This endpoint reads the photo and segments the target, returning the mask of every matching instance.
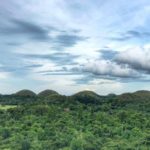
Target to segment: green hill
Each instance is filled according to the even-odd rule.
[[[141,98],[143,98],[143,97],[147,99],[150,99],[150,91],[142,90],[141,91],[137,91],[133,93],[135,95]]]
[[[90,103],[93,104],[100,103],[102,99],[103,98],[105,97],[100,96],[94,92],[92,91],[82,91],[80,92],[79,92],[73,95],[72,97],[76,100],[77,100],[82,103],[86,104]]]
[[[46,89],[48,90],[45,90],[39,93],[38,96],[42,98],[43,96],[43,98],[48,97],[54,95],[59,95],[59,93],[55,92],[57,91]]]
[[[25,90],[21,90],[15,93],[14,95],[16,96],[20,96],[31,97],[35,97],[36,95],[33,91],[24,89]]]
[[[150,91],[146,91],[142,90],[144,91],[137,91],[133,93],[125,93],[118,96],[118,98],[120,101],[127,102],[138,102],[136,101],[140,102],[150,100]]]

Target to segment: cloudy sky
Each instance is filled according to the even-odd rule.
[[[36,92],[46,89],[52,89],[64,94],[71,94],[83,90],[92,90],[100,94],[130,92],[138,90],[150,90],[150,5],[150,0],[1,0],[0,3],[0,64],[0,93],[11,93],[21,89],[30,89]]]

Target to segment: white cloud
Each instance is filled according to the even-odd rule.
[[[120,63],[124,64],[128,64],[131,67],[135,69],[139,70],[143,71],[142,70],[150,72],[150,48],[148,45],[142,48],[143,47],[133,47],[129,49],[128,49],[125,51],[121,52],[116,56],[115,60]]]
[[[120,65],[114,62],[112,62],[108,60],[93,60],[95,61],[90,61],[85,64],[80,68],[82,72],[87,72],[97,75],[105,75],[109,77],[113,76],[114,77],[119,77],[123,78],[130,77],[128,78],[133,77],[134,77],[138,76],[138,72],[137,72],[134,70],[125,65]]]

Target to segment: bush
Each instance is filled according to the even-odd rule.
[[[21,150],[30,150],[31,146],[30,142],[27,140],[23,140],[21,144]]]
[[[2,135],[3,139],[6,139],[10,137],[10,131],[8,129],[4,129],[2,132]]]

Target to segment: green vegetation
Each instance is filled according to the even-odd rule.
[[[37,95],[33,92],[29,90],[22,90],[18,92],[13,95],[19,96],[23,96],[30,97],[35,96]]]
[[[17,106],[13,105],[0,105],[0,110],[7,110],[11,108],[15,108]]]
[[[150,92],[146,91],[141,91],[133,93],[128,93],[117,96],[118,95],[111,94],[107,96],[100,96],[93,92],[87,91],[80,92],[72,96],[62,96],[57,93],[45,90],[47,91],[37,95],[33,94],[5,95],[0,95],[0,150],[150,150]],[[8,109],[3,109],[5,107]]]
[[[37,95],[42,98],[43,96],[44,98],[52,95],[57,95],[59,94],[55,91],[51,90],[45,90],[41,92]]]
[[[76,99],[82,103],[88,104],[89,103],[93,104],[96,103],[94,104],[101,103],[102,100],[104,100],[104,97],[100,96],[97,94],[91,91],[82,91],[73,95],[74,99]]]

